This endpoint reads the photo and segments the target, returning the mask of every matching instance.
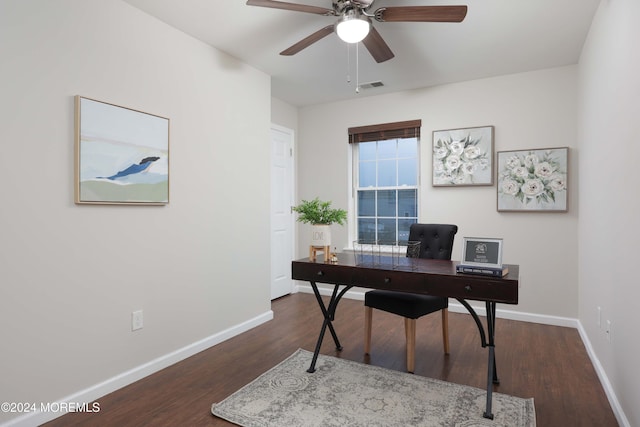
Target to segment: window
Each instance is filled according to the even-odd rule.
[[[356,227],[353,231],[357,240],[368,241],[375,241],[381,244],[407,244],[410,225],[418,221],[419,167],[419,120],[358,128],[353,128],[349,130],[353,151],[354,186]]]

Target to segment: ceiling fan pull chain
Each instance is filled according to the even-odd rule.
[[[359,43],[356,43],[356,94],[359,94],[360,90],[359,79]]]
[[[347,43],[345,43],[347,51],[347,83],[351,83],[350,70],[350,45]]]

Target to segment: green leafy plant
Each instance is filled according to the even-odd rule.
[[[346,210],[340,209],[332,209],[330,201],[320,201],[319,198],[316,198],[311,201],[303,200],[302,203],[297,206],[293,207],[293,210],[299,214],[298,221],[305,223],[329,225],[335,223],[336,223],[342,226],[347,219],[347,214]]]

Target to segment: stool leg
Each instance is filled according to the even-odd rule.
[[[443,342],[444,350],[445,354],[449,354],[449,349],[448,318],[448,309],[446,308],[442,310],[442,324]]]
[[[365,306],[365,327],[364,351],[366,355],[370,353],[371,342],[372,324],[372,308]]]
[[[415,353],[416,331],[416,319],[405,318],[405,331],[407,342],[406,350],[407,364],[407,371],[413,374],[415,363]]]

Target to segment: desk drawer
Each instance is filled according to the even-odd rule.
[[[353,273],[352,269],[341,265],[317,263],[302,263],[292,262],[292,279],[296,280],[311,281],[315,282],[336,284],[351,285]]]
[[[425,290],[425,279],[423,275],[399,271],[387,271],[362,269],[354,273],[353,280],[354,285],[360,287],[378,289],[409,291]]]
[[[500,303],[517,304],[518,300],[518,287],[517,283],[503,281],[481,280],[460,280],[459,277],[455,280],[439,280],[435,283],[427,278],[425,285],[431,295],[447,296],[451,298],[465,299],[483,301],[491,301]]]

